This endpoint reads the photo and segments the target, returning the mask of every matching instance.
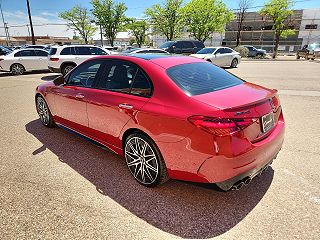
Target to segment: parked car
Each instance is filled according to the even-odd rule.
[[[28,49],[16,50],[9,54],[5,56],[1,56],[0,59],[0,70],[3,71],[10,72],[15,75],[18,75],[22,74],[27,71],[40,70],[47,70],[47,60],[48,52],[41,49],[30,49],[32,48]]]
[[[48,61],[48,67],[51,72],[61,73],[64,75],[66,74],[76,66],[86,60],[95,56],[102,55],[110,55],[106,51],[99,47],[88,45],[65,45],[63,46],[53,46],[49,52]]]
[[[131,48],[133,49],[126,50],[121,53],[123,54],[169,54],[168,52],[162,49],[145,48]]]
[[[117,47],[107,46],[103,46],[102,49],[104,49],[109,55],[113,54],[114,55],[119,54],[119,52],[115,50],[117,50]]]
[[[0,47],[0,56],[6,55],[12,52],[13,51],[5,47],[1,46]]]
[[[168,53],[177,54],[192,54],[197,52],[203,48],[205,47],[203,43],[204,42],[192,40],[180,40],[178,41],[170,41],[166,42],[159,47],[159,48],[164,50],[168,52]]]
[[[262,49],[258,49],[253,46],[248,45],[244,45],[244,47],[245,47],[249,50],[248,57],[262,57],[266,56],[266,52],[267,54],[266,50]]]
[[[202,49],[195,54],[189,55],[192,57],[200,58],[219,66],[229,66],[233,68],[237,67],[241,60],[241,57],[239,53],[230,48],[224,47],[208,47]]]
[[[303,48],[297,51],[296,58],[299,59],[302,57],[306,59],[307,60],[311,59],[313,60],[317,58],[320,58],[320,44],[318,43],[314,43],[312,44],[304,45]]]
[[[109,148],[116,153],[125,157],[128,168],[134,178],[142,185],[152,187],[164,182],[169,178],[198,182],[215,183],[223,190],[239,189],[269,166],[280,150],[284,139],[284,120],[277,90],[265,88],[242,80],[221,68],[197,58],[181,56],[162,56],[149,54],[131,56],[125,55],[96,57],[84,62],[66,75],[40,85],[36,89],[35,102],[40,119],[45,127],[63,126],[87,137]],[[67,149],[71,146],[61,146]]]

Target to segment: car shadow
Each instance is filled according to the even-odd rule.
[[[55,74],[51,75],[47,75],[42,77],[41,80],[46,81],[51,81],[55,79],[56,78],[61,76],[61,74]]]
[[[174,235],[185,238],[210,238],[223,234],[232,228],[248,215],[253,208],[258,204],[268,190],[273,179],[273,171],[271,167],[259,177],[255,178],[250,184],[239,191],[222,192],[217,189],[214,184],[205,184],[193,183],[171,180],[157,188],[147,188],[142,186],[132,178],[123,159],[113,153],[84,140],[78,136],[58,127],[51,129],[44,127],[39,120],[34,120],[25,125],[26,131],[31,134],[43,144],[40,148],[31,150],[31,154],[36,155],[47,149],[54,153],[61,162],[65,163],[94,185],[99,193],[109,197],[134,214],[157,228]]]

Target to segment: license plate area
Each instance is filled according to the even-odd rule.
[[[263,116],[262,116],[261,120],[262,128],[263,133],[265,133],[271,130],[274,126],[274,116],[273,112],[267,114]]]

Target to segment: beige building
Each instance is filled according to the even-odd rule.
[[[71,39],[67,37],[62,37],[42,36],[35,36],[35,40],[36,44],[43,45],[48,45],[63,44],[67,45],[72,44],[78,44],[81,42],[78,40]],[[32,44],[32,40],[30,36],[12,36],[14,37],[10,37],[10,45],[21,45]],[[4,38],[0,38],[0,45],[6,45],[6,39]]]

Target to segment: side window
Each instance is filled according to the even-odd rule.
[[[21,51],[17,52],[14,54],[14,57],[20,57],[21,55]]]
[[[108,55],[106,52],[99,48],[93,47],[89,47],[90,55]]]
[[[60,53],[60,55],[72,55],[72,48],[71,47],[67,47],[63,49]]]
[[[233,51],[232,50],[228,48],[224,48],[224,53],[232,53]]]
[[[223,48],[219,48],[215,53],[216,54],[221,53],[219,54],[223,54]]]
[[[186,41],[184,43],[183,41],[184,48],[193,48],[194,46],[192,42]]]
[[[36,56],[36,54],[34,50],[24,50],[20,52],[20,56],[23,57],[31,57]]]
[[[194,43],[197,48],[204,48],[205,47],[203,43],[199,41],[195,41]]]
[[[91,53],[89,47],[75,47],[75,51],[76,55],[91,55]]]
[[[93,84],[96,78],[97,74],[99,70],[102,66],[102,61],[90,61],[83,64],[81,65],[71,73],[67,81],[67,85],[79,86],[84,87],[92,87]]]
[[[135,76],[137,69],[137,67],[129,62],[117,60],[111,60],[113,61],[108,61],[106,66],[105,69],[105,73],[99,82],[98,87],[98,88],[113,91],[128,93],[130,92],[131,85],[133,81],[133,77]]]
[[[39,56],[48,56],[48,52],[43,51],[39,50],[35,50],[35,51],[38,57]]]
[[[178,49],[182,49],[183,47],[183,46],[182,42],[177,42],[173,45]]]
[[[152,88],[150,82],[144,73],[139,69],[138,70],[135,76],[130,93],[134,95],[137,95],[147,97],[151,96]]]
[[[167,53],[165,51],[157,50],[149,50],[150,53]]]

